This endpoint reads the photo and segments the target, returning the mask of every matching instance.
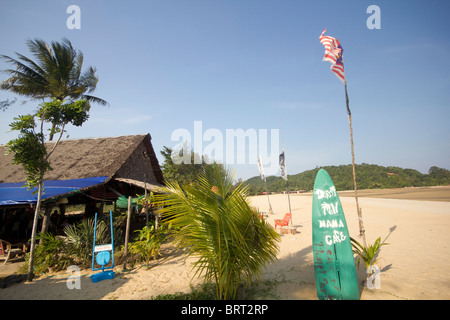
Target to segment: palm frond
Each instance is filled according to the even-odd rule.
[[[88,95],[81,95],[82,99],[88,100],[89,102],[93,102],[99,104],[103,106],[108,106],[109,104],[108,102],[100,98],[94,96]]]
[[[370,245],[364,246],[358,242],[358,241],[351,237],[350,239],[352,244],[353,249],[353,253],[357,254],[358,258],[358,268],[361,260],[362,260],[367,268],[368,268],[372,265],[377,261],[377,256],[380,250],[381,246],[386,245],[388,245],[388,243],[381,243],[381,237],[377,238],[373,245]]]
[[[40,99],[47,98],[63,100],[76,100],[82,98],[103,105],[107,105],[106,101],[97,97],[84,94],[94,92],[98,81],[95,68],[89,67],[86,71],[82,72],[83,60],[84,60],[82,52],[75,50],[69,40],[65,39],[60,42],[53,41],[50,45],[40,39],[31,40],[30,38],[26,43],[34,58],[33,60],[21,54],[17,53],[18,58],[17,60],[5,55],[0,56],[1,59],[12,66],[12,68],[1,71],[11,76],[0,84],[1,89],[6,90],[35,99]]]

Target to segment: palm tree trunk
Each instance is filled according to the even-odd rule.
[[[41,180],[38,185],[38,197],[36,205],[36,209],[35,211],[32,232],[30,250],[30,254],[29,258],[28,267],[27,281],[32,281],[32,280],[34,276],[33,272],[34,258],[35,249],[36,237],[38,220],[41,202],[43,185],[43,180]]]

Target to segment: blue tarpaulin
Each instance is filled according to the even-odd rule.
[[[102,176],[100,177],[93,177],[80,179],[60,180],[44,180],[44,192],[42,196],[42,200],[57,196],[61,196],[75,192],[81,189],[103,183],[108,177],[106,176]],[[29,204],[33,204],[37,202],[37,187],[28,191],[25,186],[25,181],[20,183],[0,183],[0,206],[8,205]]]

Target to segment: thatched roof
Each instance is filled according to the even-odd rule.
[[[156,185],[163,184],[163,176],[151,142],[150,134],[144,135],[119,136],[121,137],[65,140],[61,141],[50,158],[50,162],[53,169],[45,175],[44,180],[59,180],[78,179],[92,177],[107,176],[108,180],[116,178],[130,179]],[[27,179],[22,166],[12,164],[12,155],[6,155],[6,146],[0,146],[0,183],[23,182]],[[54,142],[49,142],[48,147],[52,146]]]

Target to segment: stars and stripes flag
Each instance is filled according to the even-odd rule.
[[[343,49],[339,42],[336,38],[328,36],[323,36],[327,29],[324,29],[319,39],[322,44],[323,44],[325,48],[325,52],[324,57],[322,61],[327,61],[331,63],[331,67],[330,68],[335,74],[338,78],[340,80],[346,85],[343,62]]]

